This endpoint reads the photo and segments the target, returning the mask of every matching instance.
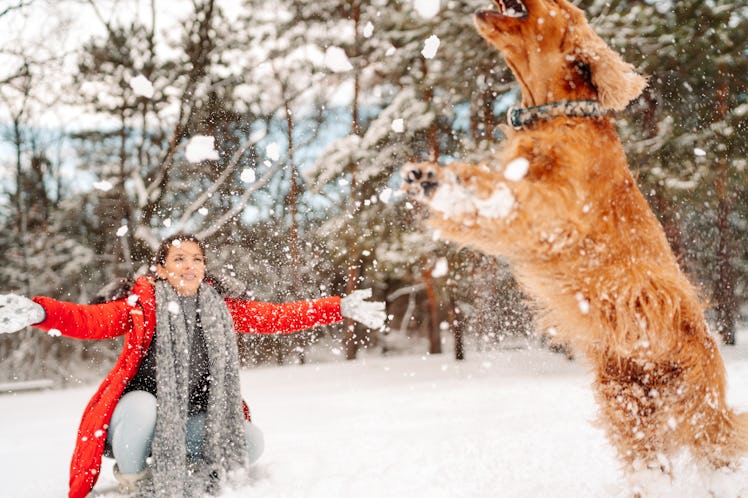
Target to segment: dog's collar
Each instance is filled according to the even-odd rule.
[[[507,117],[509,125],[516,129],[519,129],[531,125],[537,121],[550,119],[563,116],[572,117],[601,117],[605,113],[597,101],[591,100],[575,100],[573,101],[562,101],[536,106],[523,108],[513,107],[508,110]]]

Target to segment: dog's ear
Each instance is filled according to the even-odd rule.
[[[583,19],[570,27],[571,51],[566,53],[589,68],[591,83],[596,88],[600,104],[606,109],[621,110],[632,100],[641,94],[647,83],[647,79],[637,73],[632,65],[626,62],[600,38]]]

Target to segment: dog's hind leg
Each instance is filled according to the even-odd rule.
[[[600,409],[600,424],[626,467],[627,472],[653,471],[668,475],[671,471],[670,456],[673,448],[671,434],[676,428],[675,415],[668,403],[673,393],[679,390],[681,372],[676,364],[655,364],[645,358],[633,358],[602,354],[599,361],[595,386],[595,393]]]

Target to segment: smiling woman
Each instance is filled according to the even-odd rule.
[[[156,255],[155,266],[158,277],[167,281],[174,287],[178,294],[185,296],[192,296],[197,294],[200,284],[204,279],[206,266],[205,249],[201,241],[192,235],[175,235],[162,241]]]
[[[103,455],[115,458],[114,472],[122,492],[177,497],[219,493],[222,478],[230,471],[245,467],[258,459],[264,448],[262,432],[251,422],[247,405],[242,401],[239,380],[239,361],[235,333],[260,334],[286,334],[351,318],[371,328],[381,328],[385,319],[384,303],[367,301],[372,293],[360,290],[342,298],[336,296],[279,304],[223,297],[206,276],[205,245],[191,234],[178,234],[163,240],[155,256],[151,275],[139,277],[124,298],[96,305],[79,305],[39,296],[32,300],[16,295],[0,295],[0,332],[13,332],[28,325],[77,339],[105,339],[125,335],[121,356],[88,405],[80,423],[70,474],[70,497],[86,497],[98,479]]]

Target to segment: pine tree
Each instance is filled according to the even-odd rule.
[[[733,344],[739,297],[745,298],[744,277],[736,270],[744,265],[747,206],[745,202],[746,168],[746,88],[748,84],[748,58],[745,51],[748,40],[748,12],[742,2],[705,2],[698,0],[644,3],[630,1],[590,2],[589,14],[601,16],[593,22],[604,37],[649,76],[649,85],[643,97],[620,119],[631,165],[639,173],[642,187],[660,216],[674,248],[692,275],[701,281],[715,308],[714,327],[726,343]]]

